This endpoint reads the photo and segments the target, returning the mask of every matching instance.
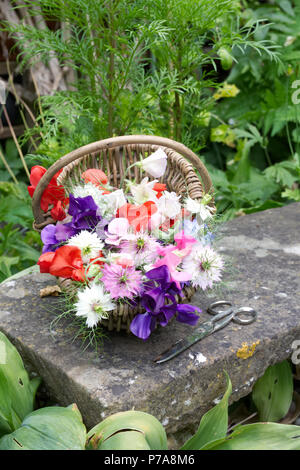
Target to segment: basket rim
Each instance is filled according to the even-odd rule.
[[[81,147],[61,157],[52,165],[48,169],[42,177],[37,186],[34,192],[32,200],[32,208],[36,227],[45,221],[45,215],[40,206],[40,202],[44,191],[55,174],[64,167],[86,155],[105,149],[107,150],[122,146],[138,144],[156,145],[168,148],[174,150],[187,159],[199,172],[202,180],[205,194],[213,189],[212,181],[205,165],[195,153],[183,144],[168,138],[158,136],[140,135],[129,135],[125,136],[118,136],[94,142]]]

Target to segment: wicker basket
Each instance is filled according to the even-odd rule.
[[[180,195],[188,194],[191,198],[200,200],[205,192],[212,191],[212,183],[206,168],[197,155],[182,144],[169,139],[156,136],[135,135],[116,137],[95,142],[82,147],[62,157],[52,165],[42,177],[34,193],[32,203],[34,218],[34,228],[40,232],[46,225],[56,222],[51,218],[50,211],[44,213],[40,206],[42,194],[52,178],[59,170],[63,169],[58,178],[58,183],[68,188],[68,181],[81,182],[81,173],[90,168],[100,168],[105,172],[112,186],[118,187],[127,167],[138,161],[143,157],[148,156],[156,150],[161,147],[168,156],[166,173],[159,181],[165,183],[169,191],[173,191]],[[133,307],[127,304],[123,304],[112,312],[108,320],[103,320],[102,324],[110,330],[119,330],[123,329],[129,331],[130,324],[135,315],[145,312],[140,305]],[[126,177],[140,182],[144,175],[136,165],[127,172]],[[188,301],[196,291],[190,285],[183,289],[184,296],[179,298],[178,301]],[[58,279],[63,286],[67,286],[71,281],[64,279]],[[214,203],[211,199],[210,206],[215,210]]]

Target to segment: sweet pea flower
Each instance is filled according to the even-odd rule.
[[[155,267],[159,267],[163,265],[165,265],[168,267],[172,281],[174,281],[177,287],[180,288],[180,283],[189,281],[191,279],[191,275],[188,271],[184,272],[181,272],[177,270],[178,265],[182,262],[182,258],[174,253],[172,252],[167,252],[164,257],[156,261],[154,265]]]
[[[45,212],[47,212],[50,204],[56,205],[58,201],[62,201],[65,206],[67,203],[67,197],[66,199],[63,186],[57,184],[57,178],[62,170],[56,173],[49,183],[46,189],[45,189],[41,198],[41,209]],[[47,170],[43,167],[39,165],[36,165],[31,168],[30,181],[30,186],[28,186],[28,192],[32,198],[38,184],[40,180]],[[54,211],[54,217],[57,211]],[[61,212],[58,213],[61,215]]]
[[[140,184],[136,185],[131,184],[130,187],[130,191],[133,196],[135,204],[143,204],[146,202],[150,201],[157,202],[157,193],[153,188],[157,180],[151,181],[149,183],[149,178],[147,177],[142,180]]]
[[[125,237],[128,233],[128,231],[130,226],[129,221],[125,218],[121,217],[119,218],[113,219],[108,225],[106,239],[105,238],[105,243],[112,245],[119,246],[124,236]]]
[[[159,178],[164,175],[167,165],[167,156],[165,152],[160,148],[157,150],[148,157],[144,159],[138,164],[142,169],[153,177],[155,178]]]
[[[200,219],[204,222],[207,218],[211,218],[212,214],[213,208],[207,205],[210,201],[213,198],[209,195],[205,195],[201,201],[196,201],[189,197],[185,200],[185,209],[193,214],[196,214],[200,216]]]
[[[165,217],[171,219],[175,219],[177,215],[181,212],[181,205],[179,201],[179,200],[181,196],[178,196],[175,192],[171,192],[165,191],[164,193],[159,199],[157,203],[158,211]]]

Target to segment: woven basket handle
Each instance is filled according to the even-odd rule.
[[[86,155],[105,149],[111,149],[116,147],[137,144],[144,144],[155,145],[169,148],[174,150],[189,160],[200,174],[206,194],[212,187],[212,181],[206,168],[197,155],[188,148],[182,144],[170,139],[157,136],[139,135],[130,135],[128,136],[119,136],[95,142],[79,148],[67,154],[59,159],[48,169],[39,182],[35,190],[32,200],[32,208],[36,226],[44,222],[44,214],[40,206],[40,202],[44,191],[55,174],[66,165]]]

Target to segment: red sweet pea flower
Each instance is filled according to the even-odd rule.
[[[37,264],[40,266],[40,272],[43,273],[49,273],[49,269],[53,260],[54,256],[55,256],[55,252],[46,252],[40,256]]]
[[[160,183],[155,183],[153,187],[153,190],[157,192],[157,197],[158,199],[164,194],[162,194],[166,189],[166,184]]]
[[[64,220],[66,216],[66,214],[63,208],[63,206],[62,201],[57,201],[56,205],[52,208],[51,213],[51,218],[52,216],[53,220],[60,221]],[[68,202],[68,199],[67,200]]]
[[[56,206],[57,202],[61,201],[64,206],[66,205],[68,200],[65,196],[64,190],[63,186],[57,186],[57,178],[62,170],[60,170],[51,180],[44,192],[41,199],[41,208],[44,212],[48,212],[49,205],[53,205]],[[30,183],[32,184],[28,187],[28,191],[31,197],[32,197],[39,182],[43,175],[45,174],[46,170],[43,166],[36,165],[31,168]],[[55,220],[61,220],[60,218]]]
[[[81,251],[78,247],[67,245],[59,248],[55,251],[53,259],[49,268],[49,273],[55,276],[66,278],[70,278],[77,281],[84,281],[84,271],[82,259],[81,255]]]
[[[97,186],[101,186],[106,184],[108,183],[108,179],[106,175],[102,170],[98,169],[89,169],[82,173],[81,177],[83,178],[85,183],[91,182],[92,183]]]
[[[116,217],[122,217],[127,219],[132,227],[138,232],[142,230],[148,230],[149,222],[152,215],[157,212],[157,207],[154,201],[148,201],[141,205],[134,205],[128,203],[119,208],[117,212]]]

